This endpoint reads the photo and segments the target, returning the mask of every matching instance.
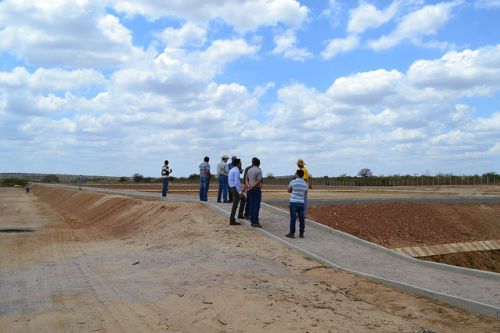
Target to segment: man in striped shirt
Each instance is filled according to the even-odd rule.
[[[305,222],[304,211],[304,207],[305,201],[304,199],[308,189],[308,184],[303,180],[304,175],[304,171],[300,169],[296,171],[296,179],[292,180],[289,185],[288,189],[288,193],[291,193],[290,202],[290,232],[285,236],[289,238],[294,238],[296,227],[295,225],[297,216],[298,214],[300,223],[299,230],[299,237],[302,238],[304,237]]]

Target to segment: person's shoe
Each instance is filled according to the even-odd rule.
[[[217,203],[221,203],[221,200],[217,200]]]
[[[233,225],[241,225],[241,223],[234,221],[230,221],[230,223],[228,224]]]
[[[255,223],[257,224],[251,224],[252,227],[255,227],[262,228],[262,225],[259,223]]]
[[[250,220],[251,219],[250,216],[244,216],[245,221],[246,220]]]
[[[299,237],[302,238],[304,238],[304,233],[300,233]]]
[[[290,238],[294,238],[294,234],[290,233],[289,233],[285,235],[285,237]]]
[[[244,219],[245,217],[241,215],[237,216],[238,219]]]

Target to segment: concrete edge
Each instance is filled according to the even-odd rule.
[[[456,272],[476,277],[492,279],[496,280],[500,279],[500,273],[491,272],[468,268],[466,268],[440,263],[420,260],[397,252],[390,249],[368,241],[362,239],[342,231],[330,227],[309,219],[306,219],[306,223],[312,226],[319,228],[343,238],[371,248],[378,251],[383,252],[400,259],[416,264],[424,266],[446,270],[452,272]],[[272,209],[277,210],[288,215],[290,213],[282,209],[263,202],[262,204]]]

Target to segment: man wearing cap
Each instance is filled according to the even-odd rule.
[[[223,197],[223,202],[226,203],[228,202],[228,180],[229,168],[227,164],[227,162],[229,158],[226,154],[221,157],[221,161],[217,166],[218,182],[219,184],[217,198],[217,202],[221,203],[221,193]]]
[[[308,188],[311,189],[312,187],[312,185],[309,179],[309,174],[307,169],[305,166],[305,161],[304,163],[303,159],[299,159],[298,158],[297,163],[298,168],[304,172],[303,180],[308,184]],[[304,216],[306,216],[307,210],[307,190],[304,196]]]

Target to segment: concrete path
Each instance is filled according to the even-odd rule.
[[[306,221],[305,238],[291,239],[284,237],[289,228],[289,212],[272,206],[263,202],[260,213],[260,219],[263,229],[255,228],[256,232],[261,232],[303,253],[308,256],[328,265],[358,274],[402,290],[425,296],[477,313],[486,315],[500,320],[500,274],[423,261],[418,260],[325,226],[310,220]],[[148,193],[126,190],[104,190],[92,188],[84,188],[89,191],[112,193],[161,200],[158,193]],[[211,200],[205,203],[210,208],[228,217],[231,209],[231,204],[223,204]],[[195,196],[169,195],[167,201],[198,201]],[[243,224],[249,227],[249,221],[238,220]],[[234,226],[237,228],[246,226]]]
[[[289,213],[264,203],[261,208],[260,219],[263,229],[255,228],[257,232],[261,232],[330,266],[339,268],[365,276],[400,289],[422,295],[478,313],[500,319],[500,274],[481,271],[422,261],[396,253],[388,249],[308,220],[306,222],[305,238],[290,239],[283,236],[289,231]],[[209,206],[228,216],[232,204],[223,204],[208,202]],[[247,225],[249,221],[239,220]]]

